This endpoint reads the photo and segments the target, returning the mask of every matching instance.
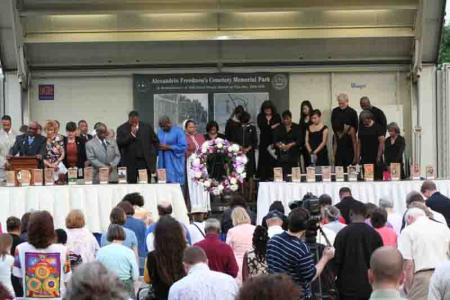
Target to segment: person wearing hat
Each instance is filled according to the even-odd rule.
[[[281,233],[284,232],[283,227],[282,229],[284,215],[280,212],[277,210],[271,210],[265,217],[265,221],[267,225],[267,230],[269,238],[271,238],[276,235]]]
[[[188,226],[188,230],[190,234],[191,240],[192,245],[205,239],[206,234],[205,233],[205,221],[207,214],[207,210],[203,207],[199,206],[195,206],[191,208],[190,216],[192,221],[193,222],[189,225]]]

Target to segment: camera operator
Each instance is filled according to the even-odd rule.
[[[311,284],[322,272],[326,265],[334,256],[334,248],[330,247],[324,248],[322,257],[315,266],[314,263],[314,257],[306,243],[301,239],[304,239],[310,216],[308,210],[304,208],[298,207],[291,211],[288,217],[288,231],[282,233],[275,236],[268,242],[267,251],[267,261],[269,273],[283,273],[289,275],[303,290],[303,295],[302,299],[313,299]]]

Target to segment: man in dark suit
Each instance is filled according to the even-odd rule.
[[[379,124],[382,128],[384,133],[386,133],[387,127],[387,120],[385,115],[383,111],[380,109],[372,105],[369,98],[365,96],[360,99],[360,106],[363,111],[365,110],[369,111],[373,114],[375,123]],[[359,127],[362,127],[362,118],[360,118]]]
[[[147,169],[148,177],[149,181],[151,178],[151,174],[156,172],[156,160],[157,150],[159,142],[158,138],[153,129],[150,125],[140,121],[138,111],[131,111],[128,116],[128,121],[117,128],[117,142],[122,156],[121,165],[128,167],[127,168],[127,179],[129,183],[137,183],[138,169]]]
[[[421,187],[421,193],[425,196],[426,200],[426,205],[432,210],[442,214],[445,218],[448,226],[450,227],[450,199],[438,192],[437,188],[435,183],[431,181],[424,181]]]
[[[15,155],[24,156],[35,156],[40,160],[42,160],[42,157],[45,151],[46,143],[46,138],[38,134],[39,124],[33,121],[29,124],[27,133],[17,136],[16,141],[12,148],[10,149],[9,156],[17,156]]]
[[[79,136],[81,140],[85,143],[86,143],[93,138],[93,136],[87,132],[89,131],[87,120],[80,120],[78,123]]]

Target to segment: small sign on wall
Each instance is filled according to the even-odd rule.
[[[39,100],[54,100],[54,84],[39,84]]]

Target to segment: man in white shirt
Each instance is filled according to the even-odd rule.
[[[196,247],[189,247],[184,251],[183,260],[183,264],[187,275],[183,278],[173,284],[170,289],[168,299],[171,300],[195,300],[199,299],[218,300],[234,300],[238,294],[239,288],[235,280],[230,276],[226,274],[210,270],[207,261],[207,257],[203,249]]]
[[[418,208],[410,208],[406,213],[405,217],[407,226],[401,233],[398,242],[398,248],[402,255],[405,261],[405,280],[404,289],[409,299],[426,299],[428,292],[430,279],[436,267],[449,259],[450,231],[446,224],[437,222],[428,218],[423,210]]]
[[[1,118],[2,128],[0,131],[0,182],[4,181],[5,175],[5,169],[7,161],[6,157],[9,153],[10,149],[14,144],[16,139],[17,134],[12,128],[11,123],[12,125],[11,116],[5,115]]]
[[[266,215],[265,220],[267,225],[269,238],[271,238],[277,234],[281,234],[284,230],[282,229],[283,221],[283,214],[277,210],[272,210]]]
[[[427,300],[450,300],[450,261],[447,261],[436,268],[431,278],[428,296]]]
[[[190,234],[191,242],[192,245],[205,239],[205,218],[207,214],[207,210],[204,208],[199,206],[195,206],[191,208],[190,216],[191,214],[192,223],[188,225],[188,230]]]

